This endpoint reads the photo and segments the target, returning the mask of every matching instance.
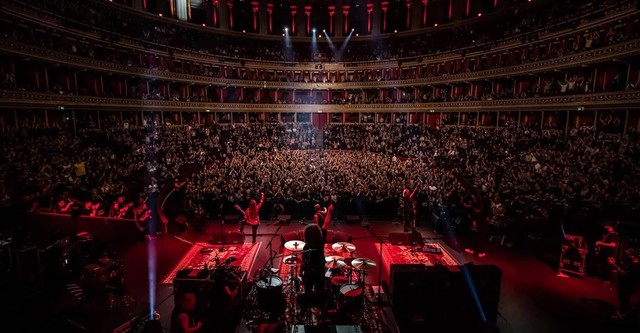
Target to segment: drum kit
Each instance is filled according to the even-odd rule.
[[[360,308],[364,303],[364,297],[365,277],[370,270],[376,267],[376,262],[367,258],[355,257],[356,246],[348,242],[338,242],[331,245],[334,254],[325,258],[326,277],[330,279],[332,299],[336,302],[336,309],[349,308]],[[258,305],[265,310],[278,308],[282,301],[300,293],[302,280],[299,274],[302,263],[302,255],[306,242],[299,240],[292,240],[284,243],[284,248],[292,253],[284,257],[281,262],[290,269],[286,281],[278,275],[280,269],[264,268],[260,271],[260,276],[256,284]]]
[[[335,252],[349,256],[333,255],[325,258],[327,271],[327,276],[330,277],[332,296],[335,300],[337,309],[345,308],[351,305],[362,305],[365,282],[365,278],[368,271],[376,267],[375,261],[367,258],[358,258],[353,256],[357,249],[354,244],[347,242],[336,242],[331,247]]]

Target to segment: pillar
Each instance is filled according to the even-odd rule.
[[[343,33],[344,35],[348,35],[349,28],[348,19],[349,12],[350,6],[348,5],[343,5],[342,7],[343,17],[344,15],[343,22]]]
[[[212,6],[211,4],[210,11],[211,18],[210,25],[211,23],[214,27],[218,27],[220,10],[220,1],[218,0],[211,0]]]
[[[290,5],[291,23],[291,34],[292,36],[296,35],[298,29],[297,28],[296,16],[297,14],[297,6],[295,5]]]
[[[374,11],[374,4],[372,3],[367,3],[367,32],[370,33],[371,33],[372,29],[372,15]]]
[[[334,22],[335,10],[335,6],[328,6],[329,12],[329,16],[330,20],[329,25],[329,35],[333,35],[334,29]]]
[[[312,6],[304,6],[305,20],[305,30],[307,35],[311,34],[311,27],[310,18],[311,14]]]
[[[273,10],[273,4],[271,3],[267,3],[266,6],[266,19],[262,20],[261,21],[261,30],[260,32],[262,33],[266,31],[268,34],[273,32],[273,16],[272,18]]]
[[[379,31],[382,33],[386,32],[386,23],[388,7],[389,2],[388,1],[384,1],[382,2],[381,3],[381,9],[383,14],[382,19],[382,29]]]
[[[371,6],[373,10],[372,14],[371,27],[371,34],[373,35],[377,35],[381,33],[381,22],[380,18],[381,14],[381,7],[379,3],[380,2],[374,2]]]
[[[260,32],[258,28],[259,2],[257,1],[251,1],[250,5],[251,4],[253,16],[252,18],[253,22],[252,26],[254,32]]]
[[[223,30],[228,30],[229,28],[229,23],[230,9],[228,5],[228,1],[233,1],[231,0],[219,0],[218,2],[217,11],[218,15],[217,16],[218,27]]]
[[[229,23],[228,27],[229,29],[233,29],[233,10],[232,12],[233,4],[233,0],[228,0],[227,4],[228,10],[228,15],[227,13],[228,19],[228,23]]]
[[[412,5],[411,0],[406,0],[407,13],[406,14],[406,28],[408,29],[412,26],[410,25],[411,23],[412,9]]]

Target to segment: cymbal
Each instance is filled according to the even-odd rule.
[[[344,267],[346,264],[343,257],[339,256],[329,256],[325,258],[326,263],[326,267],[331,269]]]
[[[298,265],[302,260],[298,257],[292,256],[288,256],[283,259],[283,263],[287,265],[292,266]]]
[[[332,248],[334,251],[343,252],[354,252],[356,251],[356,247],[354,244],[346,242],[339,242],[332,244]]]
[[[302,241],[298,240],[292,240],[285,243],[284,247],[289,250],[292,251],[296,252],[297,251],[302,251],[306,243]]]
[[[376,264],[373,260],[365,258],[357,258],[352,261],[352,265],[355,269],[366,270],[370,269],[376,266]]]

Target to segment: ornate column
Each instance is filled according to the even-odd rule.
[[[258,32],[258,16],[259,2],[257,1],[251,1],[250,5],[251,4],[253,16],[253,30],[254,32]]]
[[[427,20],[427,14],[428,0],[421,0],[423,8],[422,17],[422,25],[425,26],[426,26]]]
[[[374,10],[374,4],[372,3],[368,3],[366,4],[367,8],[367,32],[370,33],[371,33],[372,29],[372,14]]]
[[[389,2],[388,1],[384,1],[382,2],[381,3],[381,9],[383,13],[381,34],[382,32],[383,34],[386,30],[386,22],[388,6]]]
[[[406,0],[407,13],[406,14],[406,27],[408,30],[411,26],[410,27],[411,21],[411,9],[412,7],[411,0]]]
[[[377,35],[381,33],[381,18],[380,20],[381,14],[381,7],[379,2],[376,1],[372,3],[373,12],[371,16],[372,17],[371,22],[371,34],[373,35]]]
[[[232,12],[233,4],[233,0],[228,0],[227,4],[228,10],[229,25],[228,27],[229,29],[233,29],[233,10]]]
[[[344,18],[343,19],[343,27],[344,27],[343,31],[344,35],[348,35],[349,28],[348,19],[349,12],[350,6],[348,5],[343,5],[342,8]]]
[[[335,6],[331,5],[332,6],[328,6],[330,19],[329,25],[330,35],[333,35],[334,27],[334,20],[335,10]]]
[[[272,33],[273,31],[273,26],[272,22],[273,18],[272,16],[273,12],[273,3],[267,3],[266,5],[267,19],[268,23],[266,31],[268,32],[266,33]]]
[[[422,0],[411,0],[413,4],[411,12],[411,27],[412,29],[416,29],[420,28],[422,20],[421,21],[422,9]]]
[[[228,0],[218,0],[217,14],[218,26],[219,28],[224,30],[228,30],[229,28],[229,15],[230,10],[227,4]]]
[[[218,26],[220,7],[219,0],[212,0],[212,4],[211,8],[212,12],[212,22],[213,26],[217,27]]]
[[[311,27],[310,18],[312,7],[313,6],[304,6],[304,11],[306,19],[305,29],[307,34],[311,34]]]
[[[291,34],[294,35],[296,34],[296,30],[297,30],[296,26],[296,22],[297,6],[295,5],[290,5],[291,21]]]

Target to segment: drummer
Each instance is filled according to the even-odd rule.
[[[322,236],[322,229],[316,224],[309,224],[304,228],[305,245],[303,249],[303,254],[301,270],[301,274],[303,279],[304,291],[305,294],[309,294],[314,293],[322,298],[324,293],[325,256],[324,253],[324,242]]]

